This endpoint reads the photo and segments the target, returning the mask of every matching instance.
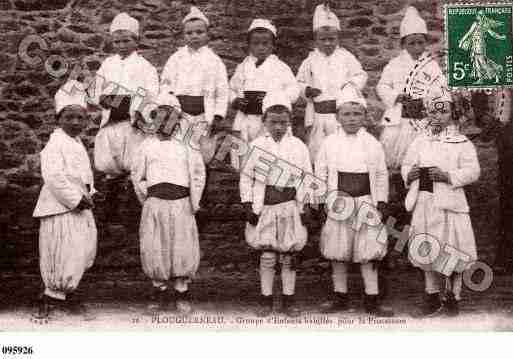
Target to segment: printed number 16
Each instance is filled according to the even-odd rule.
[[[461,62],[455,62],[454,65],[454,71],[452,75],[455,80],[459,81],[465,78],[466,74],[466,70],[468,69],[468,64],[465,64]]]

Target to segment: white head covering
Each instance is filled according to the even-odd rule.
[[[340,91],[338,96],[336,102],[337,109],[341,107],[345,103],[352,102],[360,104],[365,108],[367,108],[367,103],[360,90],[351,83],[347,83]]]
[[[428,34],[427,26],[425,21],[421,17],[417,9],[413,6],[409,6],[406,10],[404,17],[400,25],[400,37],[402,38],[409,35],[414,34]]]
[[[139,24],[138,20],[132,17],[126,13],[119,13],[113,20],[110,27],[110,32],[111,34],[119,30],[124,30],[129,31],[138,36],[139,36]]]
[[[70,80],[61,87],[57,92],[55,96],[55,109],[57,114],[61,112],[61,110],[68,106],[74,105],[78,105],[87,110],[87,100],[86,102],[87,95],[84,89],[84,85],[76,80]]]
[[[279,91],[274,91],[276,92],[271,92],[267,93],[263,100],[262,106],[262,110],[264,113],[271,107],[277,105],[282,105],[286,107],[290,111],[292,111],[292,105],[290,100],[285,92]]]
[[[274,36],[277,37],[277,30],[275,26],[269,20],[265,19],[254,19],[251,24],[248,30],[248,33],[254,30],[259,28],[266,29],[273,33]]]
[[[207,26],[210,26],[210,23],[208,19],[203,12],[200,11],[197,7],[193,6],[191,6],[190,11],[184,18],[182,22],[183,24],[194,19],[198,19],[201,20],[206,23]]]
[[[170,106],[175,108],[181,111],[181,107],[180,103],[176,97],[167,91],[162,91],[164,92],[160,92],[155,101],[157,107],[158,106]]]
[[[321,4],[316,7],[314,14],[313,21],[313,31],[315,31],[322,27],[333,27],[340,31],[341,29],[339,20],[335,13],[330,10],[329,5]]]

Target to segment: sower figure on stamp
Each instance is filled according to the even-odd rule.
[[[365,120],[367,104],[359,90],[349,83],[342,90],[337,100],[338,116],[341,127],[336,133],[327,137],[322,144],[315,163],[315,175],[327,183],[328,192],[319,211],[322,228],[320,243],[320,248],[322,256],[332,262],[333,298],[322,305],[322,311],[327,313],[348,310],[348,263],[359,263],[365,288],[364,303],[365,311],[371,315],[387,317],[393,315],[392,311],[382,308],[379,303],[378,270],[376,263],[382,260],[387,250],[387,232],[381,221],[382,214],[386,209],[386,203],[388,199],[388,173],[385,162],[385,157],[381,144],[362,127]]]
[[[226,68],[220,57],[208,47],[210,22],[204,14],[197,8],[193,6],[190,11],[182,21],[185,45],[177,50],[168,60],[164,67],[161,77],[161,92],[165,91],[177,97],[180,103],[185,121],[180,131],[193,134],[196,138],[201,138],[200,147],[205,163],[209,163],[214,154],[216,141],[208,136],[202,136],[207,133],[214,134],[226,115],[229,97],[229,88]]]
[[[390,185],[389,210],[395,221],[396,229],[401,230],[403,226],[409,223],[410,218],[403,205],[406,192],[400,173],[400,166],[409,146],[419,133],[421,128],[426,116],[423,107],[422,96],[426,94],[424,87],[432,80],[443,74],[438,65],[431,57],[427,50],[428,34],[426,22],[422,19],[414,7],[408,7],[400,26],[401,45],[402,49],[399,55],[391,60],[385,67],[376,88],[377,94],[384,104],[386,108],[381,124],[382,130],[379,141],[383,144],[390,177]],[[384,261],[389,267],[396,265],[391,249]],[[394,245],[391,240],[390,245]]]
[[[475,147],[465,136],[459,133],[453,100],[447,88],[440,87],[440,91],[434,90],[432,96],[426,102],[430,124],[426,133],[421,135],[410,145],[402,165],[402,176],[409,189],[405,202],[406,209],[413,212],[409,248],[409,257],[414,266],[421,268],[424,272],[426,299],[418,314],[422,316],[437,315],[445,307],[448,315],[454,316],[459,314],[459,302],[461,298],[463,271],[469,267],[477,258],[476,244],[469,214],[469,208],[463,187],[476,181],[481,173]],[[448,255],[455,252],[459,254],[457,263],[447,261]],[[440,299],[440,292],[444,283],[446,285],[445,302]],[[427,249],[421,243],[430,243]],[[455,266],[449,268],[450,262]]]
[[[315,160],[319,148],[324,138],[329,135],[336,132],[339,125],[336,118],[336,98],[341,88],[348,83],[351,83],[361,90],[365,87],[368,76],[355,56],[339,45],[340,22],[336,15],[325,5],[317,5],[313,19],[313,29],[316,47],[303,62],[298,71],[297,78],[302,88],[302,95],[307,101],[307,106],[305,110],[305,128],[309,129],[307,141],[312,160]]]
[[[206,175],[204,162],[198,148],[180,138],[180,125],[177,114],[180,110],[180,105],[177,99],[167,92],[161,92],[156,101],[156,109],[150,113],[155,122],[156,135],[149,137],[142,143],[134,164],[133,179],[137,195],[143,206],[139,231],[141,260],[144,273],[151,279],[155,290],[153,299],[149,306],[150,310],[166,309],[172,300],[172,296],[168,287],[169,280],[173,280],[177,310],[181,313],[186,314],[192,312],[188,284],[194,276],[199,266],[200,257],[199,238],[195,215],[200,207],[199,203],[205,186]]]
[[[310,204],[302,202],[307,199],[300,184],[303,175],[312,171],[308,149],[300,139],[292,135],[289,129],[291,118],[291,106],[288,94],[283,92],[266,94],[263,103],[265,133],[250,144],[251,152],[241,171],[240,184],[240,193],[246,215],[247,222],[245,232],[246,242],[254,249],[261,252],[260,259],[260,275],[261,291],[259,316],[267,316],[273,312],[273,286],[276,263],[281,263],[282,295],[282,311],[290,316],[298,316],[300,312],[295,303],[295,284],[296,280],[295,255],[304,248],[307,241],[307,230],[304,226],[312,221]]]
[[[232,130],[239,132],[241,139],[247,143],[251,142],[264,132],[264,126],[262,120],[262,100],[268,92],[282,91],[286,93],[291,103],[297,102],[300,90],[299,86],[290,67],[279,59],[273,52],[277,36],[277,29],[269,20],[261,19],[254,19],[248,31],[249,54],[242,63],[238,65],[230,82],[232,107],[237,110]],[[232,167],[240,169],[241,158],[232,153]]]
[[[92,211],[94,190],[93,176],[89,154],[78,136],[87,125],[88,119],[86,97],[83,84],[76,81],[68,81],[57,93],[55,97],[56,118],[58,126],[51,135],[49,141],[41,152],[41,170],[44,183],[33,216],[40,218],[39,241],[39,258],[41,274],[45,287],[39,306],[36,318],[41,319],[47,318],[52,308],[65,306],[67,310],[74,314],[85,314],[85,308],[75,297],[73,301],[71,295],[78,286],[85,271],[92,266],[96,255],[97,231]]]
[[[107,222],[111,224],[121,224],[126,222],[120,217],[119,208],[120,195],[131,169],[131,163],[138,146],[143,140],[145,136],[143,131],[137,126],[141,118],[139,109],[148,99],[158,95],[158,74],[156,68],[152,65],[137,52],[139,40],[139,22],[125,13],[121,13],[114,18],[110,27],[110,34],[115,54],[105,59],[96,74],[94,88],[89,89],[92,102],[103,108],[100,129],[95,139],[94,156],[94,164],[96,169],[106,174],[106,208]]]

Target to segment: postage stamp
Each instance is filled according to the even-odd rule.
[[[447,73],[448,83],[451,88],[484,89],[488,88],[509,87],[513,86],[512,20],[513,4],[482,4],[445,4],[445,33],[447,49]]]

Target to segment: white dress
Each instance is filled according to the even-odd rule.
[[[89,94],[97,104],[101,95],[128,95],[132,96],[130,112],[131,121],[124,121],[116,123],[109,123],[110,110],[103,110],[100,129],[95,139],[94,156],[94,162],[96,169],[109,175],[116,176],[130,171],[132,159],[137,148],[146,136],[142,131],[132,126],[135,120],[134,113],[137,109],[142,111],[145,102],[157,95],[159,91],[158,74],[156,68],[136,52],[123,59],[118,55],[114,55],[105,59],[96,75],[94,94]]]
[[[311,163],[307,147],[301,140],[290,134],[285,135],[278,144],[270,135],[266,133],[251,143],[252,153],[246,162],[241,172],[240,183],[240,193],[242,202],[253,202],[253,212],[259,216],[258,224],[254,226],[247,222],[245,232],[246,242],[254,249],[280,252],[281,253],[301,251],[307,242],[307,231],[301,222],[300,215],[303,211],[303,190],[300,185],[302,176],[306,173],[312,173]],[[266,184],[282,187],[293,187],[297,188],[295,200],[285,202],[273,205],[266,205],[264,201]],[[267,176],[261,177],[261,167],[265,166],[261,160],[260,154],[274,162],[275,166],[271,166]],[[289,183],[290,175],[294,177]]]
[[[65,299],[67,294],[76,289],[85,271],[93,265],[96,254],[97,238],[97,232],[92,210],[75,210],[83,196],[90,197],[94,190],[93,176],[90,161],[86,150],[79,138],[71,138],[61,129],[56,129],[50,137],[49,141],[41,153],[41,166],[44,183],[33,216],[40,218],[39,243],[40,265],[41,274],[45,287],[45,294],[58,299]]]
[[[406,94],[405,89],[413,86],[410,82],[414,81],[421,83],[428,84],[428,86],[419,86],[408,91],[413,99],[423,98],[429,89],[429,84],[435,77],[442,76],[442,72],[437,63],[433,61],[429,61],[430,57],[428,51],[420,56],[418,61],[414,60],[406,50],[402,50],[400,54],[389,62],[385,67],[376,88],[377,93],[379,97],[385,105],[386,109],[382,120],[383,130],[380,138],[385,150],[387,165],[390,170],[399,171],[402,162],[409,146],[420,132],[415,129],[411,123],[416,120],[401,117],[402,113],[402,104],[396,103],[397,96],[401,94]],[[419,68],[423,68],[422,71],[417,72]]]
[[[144,273],[154,281],[161,282],[168,280],[173,277],[180,277],[193,278],[199,266],[200,258],[199,236],[194,214],[199,208],[199,203],[205,184],[205,167],[199,151],[191,149],[175,139],[161,140],[155,137],[149,137],[140,145],[140,153],[136,158],[134,166],[133,180],[136,192],[143,206],[139,231],[141,258]],[[189,188],[191,196],[175,200],[166,200],[154,197],[147,197],[147,188],[160,183],[170,183]]]
[[[326,138],[321,147],[315,165],[315,175],[328,183],[328,194],[332,194],[338,191],[338,172],[361,173],[369,173],[370,194],[358,197],[342,197],[335,195],[337,199],[331,206],[328,202],[328,218],[321,232],[320,249],[323,256],[327,259],[335,261],[362,263],[381,259],[385,256],[387,248],[387,235],[386,228],[382,225],[379,213],[375,209],[378,202],[386,202],[388,195],[388,174],[381,144],[371,135],[363,127],[356,135],[348,135],[341,129]],[[362,218],[371,218],[368,222]]]
[[[418,238],[419,243],[429,236],[438,242],[443,252],[449,252],[445,246],[450,246],[467,256],[466,260],[460,262],[455,271],[461,272],[477,259],[477,253],[475,240],[469,213],[469,208],[465,195],[463,187],[477,180],[480,174],[480,169],[476,151],[474,146],[464,135],[433,136],[421,135],[410,146],[403,163],[402,172],[405,183],[409,172],[414,165],[421,167],[428,167],[435,166],[448,173],[452,184],[435,182],[433,186],[433,193],[425,191],[419,191],[419,180],[414,181],[411,185],[406,200],[406,208],[413,211],[410,238]],[[417,260],[415,255],[410,252],[410,259],[414,265],[427,270],[435,270],[440,269],[447,257],[443,255],[437,256],[436,250],[428,252],[418,252],[420,256],[428,255],[432,263],[424,266],[424,259]]]
[[[362,91],[366,83],[368,76],[355,56],[343,48],[337,48],[332,55],[327,56],[317,49],[311,52],[301,65],[298,71],[297,79],[301,86],[303,96],[307,102],[307,106],[305,110],[305,127],[312,126],[308,140],[308,145],[312,160],[315,160],[318,151],[324,138],[327,136],[336,132],[339,126],[337,119],[335,114],[319,114],[314,111],[313,102],[336,100],[342,87],[350,81]],[[320,89],[323,92],[313,100],[305,97],[304,92],[307,86]]]

